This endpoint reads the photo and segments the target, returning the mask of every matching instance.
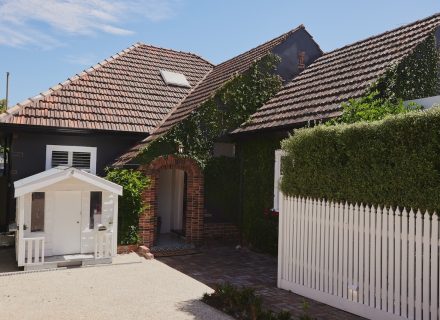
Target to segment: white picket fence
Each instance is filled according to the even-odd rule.
[[[419,212],[396,209],[337,203],[280,195],[279,245],[278,264],[278,283],[279,287],[370,319],[439,319],[439,216]]]

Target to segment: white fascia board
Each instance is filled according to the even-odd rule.
[[[102,189],[118,195],[122,195],[122,187],[105,179],[86,172],[73,168],[58,167],[46,171],[17,181],[14,183],[15,191],[15,197],[18,197],[27,193],[33,192],[69,178],[74,178]]]
[[[31,183],[51,176],[55,174],[63,174],[64,170],[61,168],[53,168],[48,170],[47,170],[31,176],[18,180],[14,182],[14,188],[18,188]]]
[[[423,108],[428,109],[434,106],[439,106],[440,104],[440,95],[436,96],[434,96],[417,99],[412,100],[404,101],[404,105],[406,105],[406,107],[409,103],[413,102],[422,106]]]
[[[60,172],[60,174],[53,175],[46,177],[44,177],[40,179],[16,188],[15,189],[15,196],[16,198],[21,196],[25,194],[33,192],[49,186],[51,185],[69,178],[70,175],[65,173],[66,172]]]
[[[78,170],[74,170],[73,177],[77,179],[98,187],[102,189],[118,195],[122,195],[122,190],[123,190],[122,186],[119,185],[102,178],[86,172]]]

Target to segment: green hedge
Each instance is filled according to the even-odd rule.
[[[239,200],[240,189],[239,162],[237,158],[219,157],[209,159],[204,170],[205,192],[205,206],[208,212],[213,215],[213,220],[216,221],[237,223],[240,211]]]
[[[118,203],[118,244],[125,245],[138,243],[140,239],[138,234],[139,228],[139,216],[145,208],[145,205],[142,199],[142,193],[150,184],[150,180],[144,174],[139,171],[127,169],[109,169],[107,172],[106,179],[122,186],[123,188],[123,194]]]
[[[255,139],[242,142],[238,145],[239,151],[239,155],[242,159],[243,197],[243,205],[242,230],[245,240],[256,249],[273,254],[277,254],[278,223],[276,218],[272,218],[264,213],[273,208],[274,164],[275,159],[274,154],[275,150],[280,148],[280,139],[276,138],[270,138],[256,137]]]
[[[289,138],[283,141],[282,145],[287,154],[283,161],[283,176],[281,188],[285,194],[307,196],[342,201],[418,208],[432,211],[440,209],[440,108],[435,108],[428,111],[408,113],[389,117],[383,120],[369,123],[364,122],[348,125],[324,126],[298,130]]]

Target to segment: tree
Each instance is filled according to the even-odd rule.
[[[6,105],[6,99],[0,99],[0,113],[1,113],[5,112],[7,108]]]

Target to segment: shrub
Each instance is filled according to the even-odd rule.
[[[215,286],[215,291],[211,294],[205,294],[201,300],[213,307],[222,311],[238,320],[288,320],[292,319],[290,313],[283,311],[279,313],[275,313],[270,310],[264,310],[262,306],[262,299],[256,295],[255,290],[251,288],[239,288],[227,283]]]
[[[6,99],[0,99],[0,114],[6,112],[7,108],[6,103]]]
[[[138,228],[139,216],[145,208],[141,195],[144,190],[149,186],[150,182],[148,178],[144,175],[141,172],[129,169],[108,169],[106,179],[122,186],[123,188],[123,194],[118,203],[118,244],[126,245],[129,244],[137,244],[139,241]]]
[[[364,122],[348,125],[320,126],[295,131],[294,135],[283,141],[282,146],[286,153],[283,163],[283,176],[280,188],[285,194],[307,196],[332,200],[384,205],[412,207],[434,211],[440,209],[440,108],[434,108],[428,111],[416,112],[386,117],[383,121]]]
[[[341,116],[336,119],[329,122],[327,124],[345,123],[348,124],[364,121],[370,121],[383,120],[387,115],[406,113],[412,111],[419,110],[422,108],[414,103],[404,104],[401,99],[395,101],[383,98],[378,90],[374,90],[363,97],[356,99],[351,99],[347,102],[341,104],[343,112]]]
[[[219,218],[223,221],[237,223],[240,211],[240,204],[239,200],[240,190],[239,162],[237,158],[219,157],[213,157],[208,161],[204,170],[205,196],[205,206],[208,212],[213,215],[214,220]]]
[[[239,155],[242,161],[241,175],[243,180],[242,183],[242,189],[243,215],[242,219],[243,233],[246,240],[255,249],[275,255],[277,254],[278,234],[278,224],[275,218],[269,222],[266,213],[269,209],[273,208],[273,191],[275,150],[280,148],[280,138],[266,138],[260,137],[257,139],[243,141],[238,145]]]

